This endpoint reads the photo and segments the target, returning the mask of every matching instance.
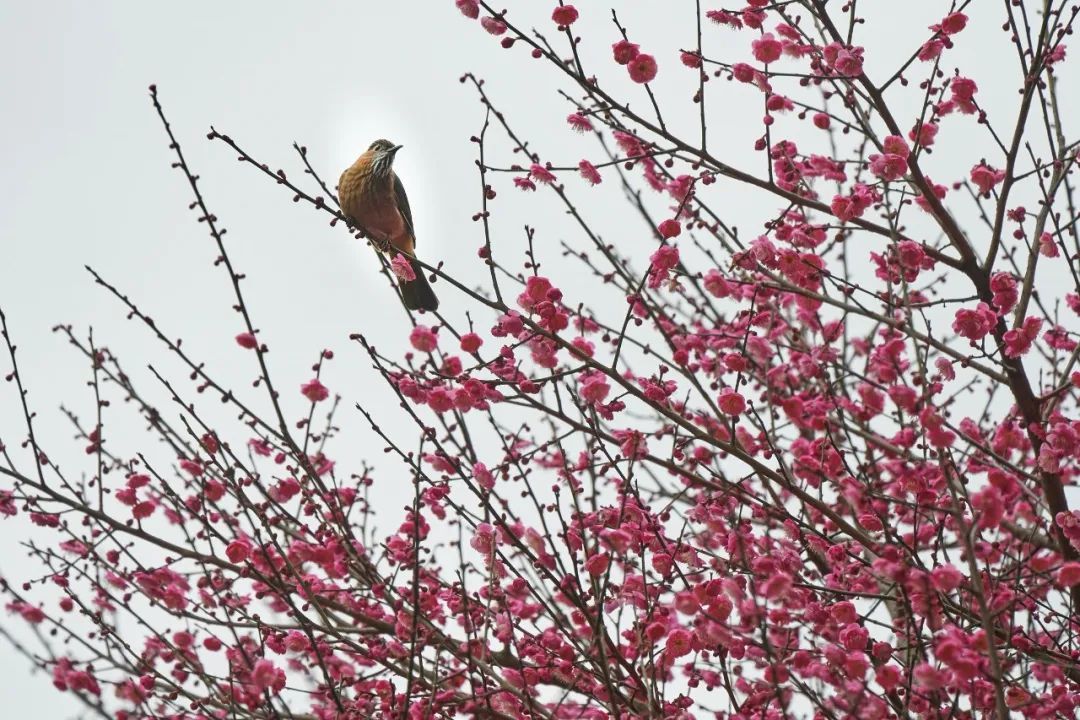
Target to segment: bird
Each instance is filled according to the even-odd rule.
[[[425,275],[423,267],[418,263],[415,254],[416,234],[410,206],[403,184],[393,169],[394,158],[402,146],[384,139],[374,141],[340,177],[338,188],[339,203],[344,215],[372,238],[380,251],[393,257],[399,253],[407,257],[416,279],[406,281],[399,277],[399,286],[404,305],[411,310],[436,311],[439,302]]]

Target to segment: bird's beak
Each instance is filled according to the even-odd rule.
[[[394,154],[404,146],[402,145],[397,145],[390,148],[389,153]]]

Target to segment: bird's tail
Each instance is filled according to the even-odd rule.
[[[407,282],[403,281],[399,283],[402,297],[406,307],[411,310],[417,310],[421,309],[434,312],[440,304],[425,274],[425,270],[414,258],[410,258],[410,263],[416,279]]]

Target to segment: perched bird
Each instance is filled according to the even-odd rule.
[[[392,167],[396,153],[402,148],[383,138],[373,142],[369,147],[340,177],[338,188],[339,201],[343,213],[356,225],[368,233],[383,252],[393,257],[400,252],[406,256],[416,277],[408,281],[398,279],[404,305],[410,309],[436,310],[439,304],[422,268],[416,261],[415,252],[416,237],[409,202],[402,184]]]

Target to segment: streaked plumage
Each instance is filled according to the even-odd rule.
[[[406,193],[392,166],[396,153],[401,147],[381,138],[375,141],[341,176],[338,187],[339,201],[343,212],[349,219],[368,233],[379,243],[385,243],[408,257],[416,279],[408,282],[399,282],[404,302],[409,309],[422,309],[433,311],[438,308],[438,301],[421,267],[415,260],[415,233],[411,211]]]

